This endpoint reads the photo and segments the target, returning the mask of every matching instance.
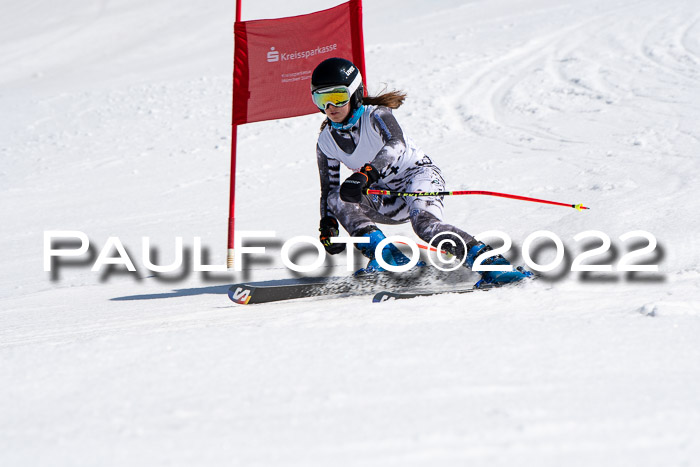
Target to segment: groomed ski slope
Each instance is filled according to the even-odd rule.
[[[0,252],[0,466],[160,465],[332,466],[700,466],[700,205],[697,194],[700,163],[700,10],[694,1],[570,0],[364,1],[367,77],[372,94],[386,87],[406,90],[410,99],[395,114],[407,132],[443,169],[449,189],[499,191],[591,206],[588,212],[495,198],[457,197],[446,200],[446,219],[474,234],[496,228],[515,241],[509,257],[521,262],[518,250],[529,233],[549,229],[563,240],[568,255],[561,269],[527,288],[373,304],[367,296],[237,307],[226,298],[226,283],[289,277],[278,258],[280,242],[298,235],[317,235],[319,193],[314,148],[321,115],[247,125],[239,129],[237,228],[278,232],[266,255],[249,262],[246,273],[204,275],[190,270],[155,278],[143,267],[141,239],[149,236],[162,265],[175,259],[175,237],[182,237],[190,255],[194,237],[201,237],[211,263],[225,260],[230,134],[233,1],[4,1],[0,21]],[[603,231],[615,247],[597,262],[615,265],[632,246],[619,240],[623,233],[644,229],[659,240],[655,252],[639,260],[660,264],[658,275],[596,274],[583,277],[566,269],[585,246],[572,237],[587,230]],[[52,274],[43,270],[43,233],[49,230],[80,230],[90,237],[92,257]],[[334,6],[336,1],[244,2],[243,20],[287,16]],[[139,271],[89,269],[111,235],[120,238]],[[345,275],[344,258],[333,258],[324,272]],[[543,247],[538,257],[543,264],[554,258],[554,249]],[[411,236],[410,226],[397,226],[385,232]]]

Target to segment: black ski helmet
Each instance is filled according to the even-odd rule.
[[[350,103],[352,112],[361,106],[363,101],[364,91],[361,74],[359,70],[351,61],[342,58],[334,57],[322,61],[314,70],[311,79],[311,92],[322,88],[340,85],[344,85],[350,87],[353,82],[359,78],[360,84],[353,94]],[[320,111],[325,114],[325,110]]]

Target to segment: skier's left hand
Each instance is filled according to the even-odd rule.
[[[343,243],[333,243],[330,238],[339,236],[339,225],[338,220],[330,216],[326,216],[321,219],[319,229],[320,235],[319,239],[325,249],[329,254],[334,255],[343,252],[347,246]]]
[[[340,196],[343,201],[354,203],[360,203],[365,188],[377,181],[379,178],[379,172],[370,164],[365,164],[360,171],[353,174],[344,181],[340,187]]]

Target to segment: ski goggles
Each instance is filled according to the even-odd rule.
[[[341,107],[347,104],[351,99],[353,94],[358,88],[362,82],[362,79],[359,72],[356,77],[350,85],[350,86],[341,85],[317,89],[312,92],[312,98],[315,105],[320,109],[325,111],[329,105]]]

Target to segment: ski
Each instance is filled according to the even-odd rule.
[[[529,272],[529,277],[523,281],[508,283],[494,284],[486,283],[481,280],[477,282],[472,286],[467,288],[443,288],[431,290],[424,290],[418,289],[414,291],[410,290],[384,290],[376,293],[373,297],[373,303],[378,303],[390,300],[410,299],[417,297],[429,296],[447,294],[462,294],[480,291],[487,291],[499,288],[506,288],[521,287],[525,284],[540,277]]]
[[[378,303],[391,300],[412,299],[410,298],[447,294],[459,294],[470,293],[480,291],[487,291],[497,287],[498,286],[483,285],[480,287],[473,286],[469,288],[441,290],[425,291],[418,291],[414,292],[406,291],[383,291],[376,293],[373,297],[373,303]]]
[[[400,287],[406,287],[416,283],[420,275],[398,276],[388,274],[379,276],[338,276],[323,278],[310,278],[288,279],[254,282],[248,282],[233,284],[228,291],[228,296],[235,304],[247,305],[276,302],[303,298],[339,295],[369,295],[384,289],[390,289]]]
[[[232,302],[242,305],[260,304],[314,297],[373,295],[373,302],[380,302],[388,300],[403,299],[449,293],[467,293],[501,287],[483,283],[466,288],[464,275],[443,273],[427,268],[414,274],[398,274],[386,273],[377,275],[357,276],[340,276],[273,280],[256,282],[245,282],[234,284],[228,289],[228,295]]]

